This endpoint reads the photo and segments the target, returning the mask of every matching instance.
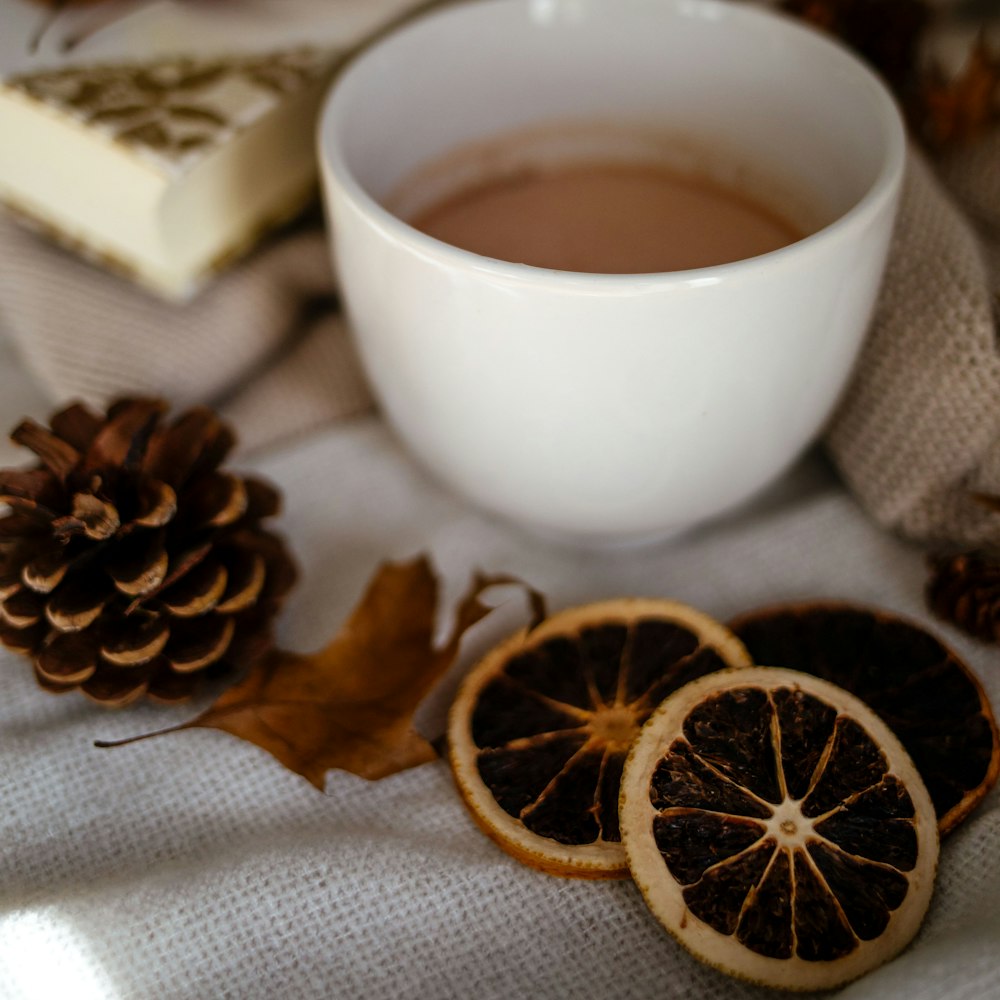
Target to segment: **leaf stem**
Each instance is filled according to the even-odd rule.
[[[155,731],[134,736],[127,737],[116,740],[95,740],[93,745],[98,748],[112,748],[131,744],[155,737],[181,731],[190,728],[192,724],[191,722],[185,722],[179,724]]]

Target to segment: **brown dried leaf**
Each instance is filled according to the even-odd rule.
[[[413,728],[413,715],[426,695],[453,663],[462,635],[492,610],[479,597],[491,586],[514,583],[526,588],[534,613],[533,627],[545,613],[544,597],[514,577],[477,574],[460,602],[450,634],[439,647],[433,643],[440,589],[427,557],[421,556],[408,563],[383,565],[375,575],[361,601],[329,646],[309,656],[274,650],[257,665],[244,680],[223,693],[213,706],[196,718],[164,733],[200,727],[220,729],[260,746],[322,791],[328,769],[344,769],[373,781],[436,758],[434,747]],[[131,741],[99,742],[98,746],[114,746]]]

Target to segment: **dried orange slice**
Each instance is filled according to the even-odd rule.
[[[1000,740],[990,702],[976,677],[955,653],[920,626],[886,612],[833,602],[813,604],[794,604],[751,612],[730,623],[756,662],[804,671],[832,682],[858,696],[889,725],[915,763],[936,807],[942,834],[954,829],[982,800],[1000,775]]]
[[[477,822],[499,845],[523,862],[553,874],[597,878],[628,875],[618,824],[619,782],[626,754],[639,729],[664,697],[691,680],[721,668],[751,664],[745,650],[726,628],[699,611],[669,600],[622,599],[574,608],[552,616],[532,631],[520,631],[487,654],[466,678],[452,707],[449,720],[449,756],[458,788]]]
[[[938,828],[933,803],[914,765],[890,729],[860,699],[814,676],[783,669],[761,667],[720,672],[697,680],[671,696],[648,721],[629,755],[622,781],[621,830],[631,872],[654,916],[695,956],[730,974],[769,986],[794,990],[829,989],[857,977],[895,956],[914,936],[929,905],[938,859]]]

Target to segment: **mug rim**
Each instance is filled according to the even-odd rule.
[[[705,285],[746,274],[763,266],[777,265],[839,237],[845,231],[861,225],[899,192],[906,160],[906,130],[898,105],[882,79],[845,45],[788,15],[772,9],[722,0],[658,0],[657,6],[675,15],[719,22],[726,19],[775,24],[798,44],[812,44],[832,55],[867,85],[871,92],[886,148],[877,173],[858,200],[830,222],[794,242],[760,255],[718,264],[673,271],[633,273],[584,272],[550,268],[489,257],[446,242],[421,231],[386,208],[366,191],[348,164],[337,139],[350,82],[398,38],[454,17],[476,17],[489,8],[530,7],[536,0],[463,0],[409,18],[354,55],[337,75],[325,97],[316,129],[317,155],[324,174],[334,181],[356,210],[389,235],[424,256],[436,258],[454,267],[486,273],[498,279],[528,283],[551,282],[564,287],[597,286],[605,292],[659,288],[666,284]],[[582,0],[585,6],[596,6],[601,0]]]

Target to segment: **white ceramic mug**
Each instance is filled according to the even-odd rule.
[[[405,442],[440,478],[485,508],[550,534],[590,544],[645,539],[681,530],[744,501],[786,468],[820,432],[846,384],[869,321],[890,238],[905,158],[904,131],[896,107],[882,84],[854,57],[813,30],[758,8],[709,0],[478,0],[434,12],[391,33],[356,59],[333,87],[320,124],[319,147],[336,269],[365,369],[385,412]],[[497,261],[455,248],[417,231],[384,206],[422,166],[463,145],[517,129],[572,127],[600,121],[687,138],[694,148],[722,150],[736,177],[768,178],[787,196],[815,213],[821,228],[799,242],[759,257],[690,271],[643,275],[578,274]]]

